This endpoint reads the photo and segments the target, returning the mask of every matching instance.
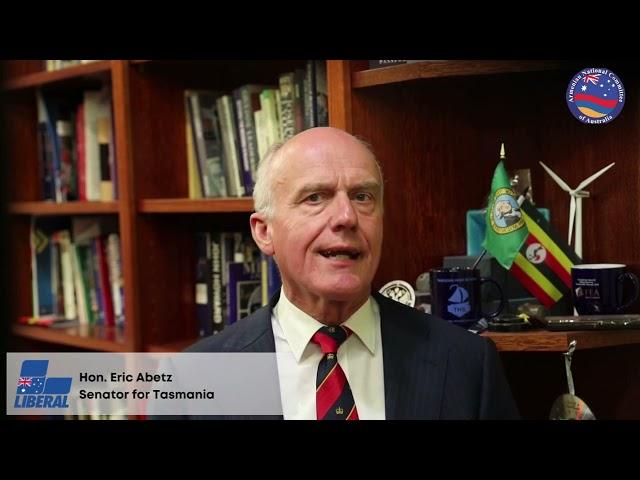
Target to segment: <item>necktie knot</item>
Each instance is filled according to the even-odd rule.
[[[320,346],[323,354],[330,353],[336,354],[339,347],[349,336],[352,332],[347,327],[341,326],[323,326],[313,336],[311,340],[314,343]]]

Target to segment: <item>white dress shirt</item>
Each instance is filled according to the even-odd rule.
[[[323,356],[319,346],[310,341],[315,332],[324,325],[292,304],[281,289],[279,300],[272,313],[272,324],[278,361],[278,369],[284,419],[316,420],[316,378],[318,365]],[[374,298],[370,297],[343,325],[354,331],[338,349],[338,362],[345,374],[351,388],[358,413],[359,419],[385,419],[385,413],[383,357],[379,310]]]

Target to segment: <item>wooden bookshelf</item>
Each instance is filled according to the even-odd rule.
[[[59,70],[51,71],[42,71],[21,76],[9,79],[4,82],[2,86],[4,90],[10,91],[42,86],[68,81],[70,80],[75,81],[88,78],[93,79],[107,79],[110,77],[111,65],[111,60],[101,60],[93,62],[64,68]]]
[[[139,201],[138,210],[142,213],[204,213],[247,212],[253,212],[253,200],[250,198],[226,198],[222,199],[144,199]]]
[[[496,345],[499,351],[506,352],[566,352],[572,340],[577,340],[576,349],[579,350],[640,344],[640,330],[611,330],[589,331],[555,331],[535,330],[526,332],[485,332],[481,335],[490,338]]]
[[[21,202],[11,202],[8,209],[9,213],[16,215],[78,215],[117,214],[119,210],[119,206],[118,202],[69,202],[61,203],[32,201],[34,202],[25,201]]]
[[[61,329],[24,325],[12,325],[12,334],[20,337],[38,341],[81,348],[89,350],[109,352],[123,352],[130,351],[131,345],[126,344],[123,330],[115,327],[105,327],[82,325]]]
[[[121,269],[127,297],[136,298],[136,269],[132,254],[135,243],[135,205],[132,199],[133,186],[129,172],[131,166],[127,87],[128,65],[126,61],[104,60],[48,72],[43,70],[45,61],[5,61],[5,79],[2,84],[5,112],[10,121],[5,122],[10,179],[7,184],[8,200],[7,211],[11,217],[8,239],[11,254],[9,262],[13,285],[20,285],[11,295],[9,318],[15,319],[32,310],[30,289],[31,281],[30,252],[30,217],[59,216],[113,215],[117,217],[121,249]],[[58,95],[75,99],[84,89],[94,89],[105,86],[111,86],[112,105],[117,166],[118,200],[109,202],[79,201],[60,203],[42,200],[38,144],[37,106],[33,88],[44,87]],[[18,325],[11,328],[15,337],[43,342],[53,345],[69,346],[98,351],[135,351],[140,349],[141,337],[139,325],[135,318],[137,309],[136,301],[125,301],[126,328],[118,330],[82,327],[61,330],[30,327]]]
[[[464,76],[491,75],[509,73],[537,72],[547,70],[571,70],[568,62],[550,61],[510,61],[458,60],[456,61],[429,61],[391,66],[382,68],[358,71],[354,72],[352,76],[352,85],[354,89],[425,79]],[[576,70],[581,67],[577,65]]]

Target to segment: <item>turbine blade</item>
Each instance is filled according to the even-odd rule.
[[[605,167],[591,176],[584,180],[579,185],[576,189],[576,190],[580,190],[584,188],[615,165],[615,161],[609,165]]]
[[[569,186],[556,174],[548,167],[542,162],[541,161],[539,162],[542,166],[547,172],[564,191],[570,192],[571,190]]]
[[[574,223],[576,211],[576,198],[573,196],[571,196],[570,208],[569,217],[568,241],[569,244],[571,244],[572,235],[573,233]]]

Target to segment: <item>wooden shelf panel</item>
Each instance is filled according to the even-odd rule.
[[[220,199],[144,199],[139,201],[139,211],[143,213],[162,213],[166,214],[173,213],[208,213],[241,212],[253,212],[253,198],[222,198]]]
[[[124,341],[124,331],[120,328],[83,325],[60,329],[39,327],[40,326],[18,325],[12,325],[12,331],[14,335],[30,339],[62,345],[66,345],[91,350],[110,352],[122,352],[131,351]]]
[[[382,68],[359,71],[352,74],[352,84],[355,89],[403,82],[429,78],[512,73],[564,69],[569,68],[567,62],[553,61],[490,61],[468,60],[458,60],[454,61],[430,61],[408,64],[404,64]]]
[[[61,203],[32,201],[34,202],[11,202],[8,209],[10,214],[23,215],[81,215],[104,214],[117,214],[119,210],[119,204],[117,201],[107,202],[67,202]]]
[[[44,71],[21,76],[7,80],[2,86],[4,90],[15,90],[45,85],[83,77],[109,77],[111,69],[111,60],[101,60],[94,62],[74,66],[50,72]]]
[[[192,339],[176,341],[159,344],[151,344],[147,346],[147,351],[151,352],[166,353],[180,352],[196,342],[199,338],[192,338]]]
[[[640,330],[611,330],[589,331],[559,331],[555,332],[543,330],[536,330],[527,332],[485,332],[481,335],[493,339],[499,351],[508,352],[522,351],[557,352],[566,352],[571,341],[575,339],[577,342],[576,349],[590,349],[635,344],[640,344]]]

